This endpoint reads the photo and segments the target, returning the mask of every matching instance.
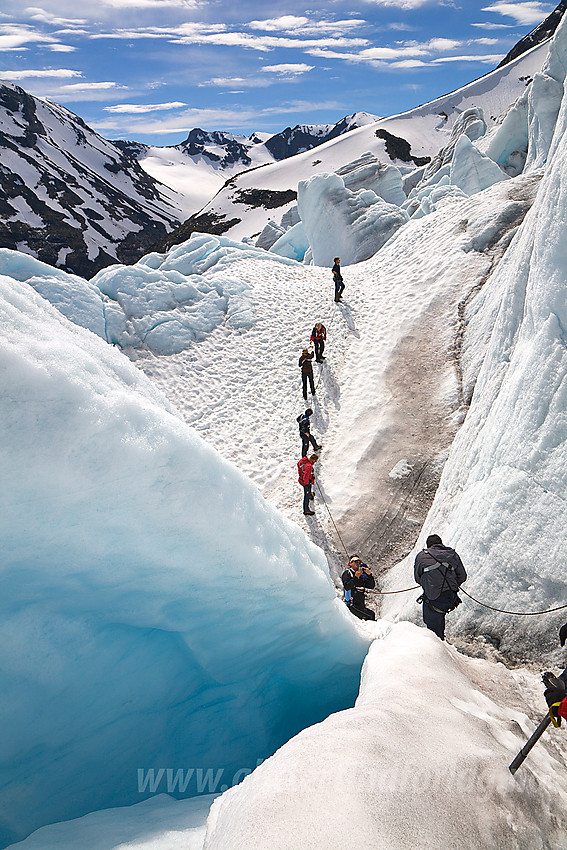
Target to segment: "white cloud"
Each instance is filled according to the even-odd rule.
[[[486,64],[495,64],[500,62],[504,58],[504,54],[493,54],[489,55],[463,55],[447,57],[443,57],[432,60],[431,64],[441,64],[451,62],[480,62]]]
[[[76,47],[60,43],[53,44],[47,45],[47,49],[53,52],[65,53],[76,52],[77,48]]]
[[[152,104],[120,104],[112,106],[104,107],[103,111],[111,113],[130,114],[141,114],[158,111],[168,111],[185,107],[188,105],[183,102],[168,102],[170,103]]]
[[[425,67],[431,64],[430,62],[425,62],[421,60],[415,59],[407,59],[393,62],[389,64],[389,67],[405,69],[410,69],[420,67]]]
[[[190,45],[194,44],[249,48],[263,52],[278,48],[302,49],[319,46],[323,47],[329,45],[329,37],[311,39],[298,37],[263,35],[236,30],[232,31],[221,24],[185,23],[175,27],[145,27],[141,29],[118,29],[106,32],[92,33],[91,39],[121,39],[129,41],[139,39],[165,39],[174,44]],[[333,36],[333,45],[337,47],[357,48],[368,44],[368,39]]]
[[[195,10],[199,8],[204,4],[195,0],[101,0],[103,5],[114,8],[123,8],[134,9],[174,7],[190,10]]]
[[[436,54],[453,51],[466,45],[483,44],[496,44],[498,39],[484,39],[470,40],[465,42],[439,37],[423,43],[412,41],[399,43],[393,47],[372,47],[363,49],[353,53],[317,48],[307,51],[309,55],[329,59],[339,59],[355,64],[368,64],[376,68],[386,67],[401,69],[408,69],[446,62],[465,61],[472,61],[476,60],[481,63],[486,63],[500,60],[503,56],[469,55],[439,57],[433,58]]]
[[[502,15],[514,18],[519,23],[525,25],[539,24],[552,10],[548,5],[540,2],[498,2],[482,8],[482,11],[496,12]]]
[[[462,42],[440,37],[432,39],[423,46],[429,50],[441,52],[447,50],[452,50],[462,45]]]
[[[121,86],[115,82],[105,81],[107,82],[88,82],[65,85],[61,88],[67,91],[75,90],[76,91],[83,90],[106,90],[119,88],[122,89],[126,87]]]
[[[123,136],[135,136],[139,134],[165,135],[186,133],[197,126],[210,130],[219,129],[223,130],[227,127],[257,129],[257,125],[263,123],[263,119],[285,114],[333,110],[340,111],[345,109],[344,105],[333,101],[315,102],[297,101],[257,110],[251,109],[237,109],[191,108],[174,117],[163,117],[158,120],[145,120],[134,118],[127,120],[121,120],[115,116],[96,122],[90,121],[88,125],[100,132],[117,134]]]
[[[314,47],[323,47],[329,44],[328,38],[318,39],[298,39],[286,37],[260,36],[242,32],[227,32],[215,34],[198,36],[187,36],[172,40],[173,43],[182,44],[211,44],[223,46],[245,47],[260,51],[267,51],[278,48],[304,49]],[[360,47],[368,43],[367,39],[349,38],[339,38],[333,38],[333,44],[339,47]]]
[[[290,15],[286,15],[276,18],[261,20],[254,20],[249,23],[250,28],[265,31],[270,31],[295,30],[303,27],[309,24],[309,18]]]
[[[36,20],[56,26],[73,27],[86,25],[87,21],[84,19],[64,18],[56,16],[39,7],[28,7],[24,10],[24,14],[32,20]]]
[[[282,64],[262,66],[261,70],[280,75],[300,75],[314,69],[314,66],[302,63],[290,64]]]
[[[338,36],[342,33],[351,31],[367,23],[363,19],[355,18],[335,21],[327,20],[318,20],[290,15],[285,15],[277,18],[250,21],[248,25],[251,29],[269,32],[281,32],[291,35],[300,35],[304,36],[317,35],[327,35]]]
[[[230,88],[233,86],[241,86],[247,88],[261,88],[271,86],[274,81],[268,78],[256,77],[243,78],[239,77],[216,77],[198,84],[199,87],[212,86],[223,88]]]
[[[510,24],[505,24],[490,22],[480,22],[478,23],[472,23],[471,26],[484,29],[512,29],[516,25]]]
[[[54,44],[57,40],[51,36],[40,33],[34,29],[25,25],[3,24],[0,27],[0,51],[20,48],[27,44]]]
[[[365,2],[375,5],[396,7],[405,10],[409,10],[417,8],[424,5],[432,0],[365,0]]]
[[[82,72],[69,69],[47,69],[37,70],[30,69],[26,70],[0,70],[0,77],[13,80],[20,80],[34,78],[62,78],[60,79],[82,77]]]

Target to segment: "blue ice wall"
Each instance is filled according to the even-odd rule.
[[[150,792],[138,790],[138,770],[223,770],[222,785],[272,752],[298,730],[353,703],[368,643],[335,595],[322,552],[266,502],[252,483],[186,426],[146,378],[125,357],[89,331],[73,325],[24,283],[0,276],[0,538],[2,542],[0,616],[0,788],[0,844],[12,842],[47,822],[74,817],[95,809],[138,802]],[[199,791],[192,778],[185,794]]]

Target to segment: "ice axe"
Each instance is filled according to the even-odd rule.
[[[543,718],[529,739],[509,765],[510,772],[514,775],[529,753],[551,722],[551,715],[549,711]],[[542,679],[546,687],[549,688],[563,691],[565,694],[566,688],[564,679],[557,677],[550,673],[544,673]],[[567,667],[563,674],[564,676],[567,672]]]

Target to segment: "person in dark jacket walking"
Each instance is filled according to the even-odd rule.
[[[460,604],[460,600],[457,594],[459,587],[467,580],[467,574],[460,558],[455,550],[444,545],[439,535],[433,534],[426,539],[426,548],[417,554],[414,566],[414,577],[416,581],[423,589],[422,599],[423,603],[423,620],[425,625],[444,641],[445,630],[445,615]]]
[[[314,463],[318,460],[318,456],[314,454],[309,457],[303,456],[297,464],[298,470],[298,482],[302,485],[304,490],[303,507],[303,511],[304,515],[310,516],[314,515],[314,511],[310,510],[309,501],[314,499],[312,490],[312,486],[315,479],[313,468]]]
[[[314,354],[310,353],[308,349],[304,349],[299,359],[299,366],[301,369],[303,393],[303,397],[307,402],[307,382],[309,379],[311,395],[315,395],[314,377],[313,376],[312,361]]]
[[[332,268],[332,272],[335,286],[335,302],[340,301],[344,290],[344,284],[341,272],[340,265],[340,257],[334,257],[334,264]]]
[[[365,620],[376,620],[375,612],[366,607],[365,593],[365,589],[371,589],[375,587],[375,580],[369,568],[356,554],[349,559],[348,566],[341,576],[344,589],[345,601],[349,610],[354,615],[360,619]]]
[[[322,447],[316,443],[314,436],[310,432],[310,416],[313,415],[313,409],[307,408],[304,413],[297,417],[297,421],[299,426],[299,432],[302,442],[302,457],[306,456],[310,442],[316,452]]]
[[[326,328],[321,322],[317,322],[314,327],[310,339],[313,342],[316,362],[321,363],[324,359],[323,354],[326,338]]]

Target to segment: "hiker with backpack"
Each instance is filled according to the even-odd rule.
[[[375,587],[375,580],[368,566],[358,556],[354,555],[349,560],[348,565],[341,577],[344,589],[344,593],[345,603],[352,614],[362,620],[375,620],[376,616],[374,612],[366,606],[365,593],[365,589],[371,589]]]
[[[335,296],[334,298],[335,302],[339,302],[341,300],[344,289],[344,284],[341,272],[340,265],[340,257],[334,257],[334,264],[332,268],[332,272],[334,281],[335,289]]]
[[[320,364],[324,359],[323,354],[326,338],[326,328],[321,322],[317,322],[312,331],[310,339],[314,346],[315,360]]]
[[[301,369],[303,396],[304,400],[307,401],[307,382],[309,379],[311,395],[315,395],[315,389],[312,364],[312,361],[314,354],[306,348],[304,348],[300,357],[298,365]]]
[[[296,420],[299,426],[299,432],[302,443],[302,457],[306,456],[310,442],[315,451],[319,450],[321,446],[317,444],[316,440],[310,431],[310,416],[314,414],[312,408],[307,408],[304,413],[299,415]]]
[[[315,499],[312,490],[312,485],[315,479],[313,468],[314,463],[318,460],[318,454],[313,454],[309,457],[303,456],[297,464],[299,477],[298,478],[299,483],[303,486],[304,491],[303,506],[303,514],[307,516],[311,516],[315,513],[309,508],[309,501]]]
[[[456,608],[461,601],[456,593],[467,578],[467,574],[460,558],[455,550],[444,545],[439,535],[434,534],[427,537],[426,548],[417,554],[414,565],[414,579],[423,589],[423,593],[417,602],[423,602],[423,621],[427,628],[435,632],[440,639],[444,640],[446,613]]]

